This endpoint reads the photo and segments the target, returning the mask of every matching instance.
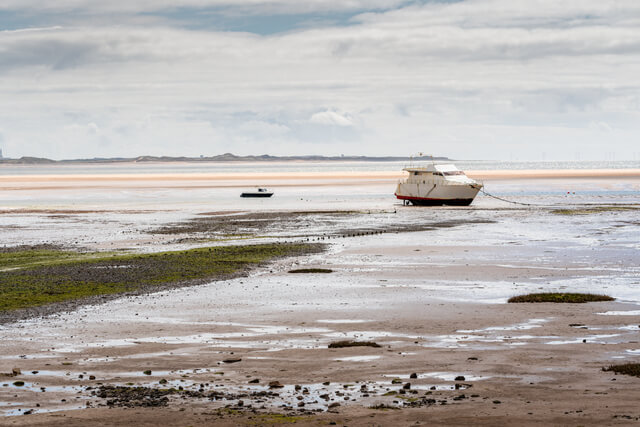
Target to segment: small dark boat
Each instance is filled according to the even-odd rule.
[[[269,191],[265,188],[259,188],[255,191],[245,192],[241,193],[240,197],[247,198],[266,198],[271,197],[274,193],[270,191]]]

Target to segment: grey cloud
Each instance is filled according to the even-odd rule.
[[[25,67],[43,67],[58,71],[83,67],[95,64],[119,63],[130,61],[144,61],[151,60],[153,55],[147,51],[148,46],[152,45],[152,40],[140,36],[139,32],[93,30],[85,28],[63,30],[53,29],[44,29],[40,31],[16,32],[0,32],[0,69],[9,70]]]
[[[99,47],[95,44],[87,42],[67,42],[56,40],[44,40],[32,41],[26,40],[11,44],[10,46],[4,46],[0,47],[0,69],[9,69],[33,66],[41,66],[57,70],[62,70],[76,67],[85,64],[96,57],[96,52]]]

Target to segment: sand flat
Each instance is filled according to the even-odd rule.
[[[247,406],[252,405],[261,414],[274,413],[299,415],[298,424],[403,425],[428,422],[438,424],[601,425],[637,422],[638,379],[601,371],[611,363],[638,361],[640,330],[637,253],[640,231],[635,210],[605,212],[579,217],[553,214],[551,208],[507,207],[480,197],[470,208],[413,208],[395,204],[385,185],[371,186],[386,195],[381,199],[375,192],[345,206],[360,206],[357,211],[311,215],[285,228],[280,218],[269,238],[312,240],[330,244],[326,253],[282,260],[242,278],[194,287],[119,299],[65,313],[0,326],[0,373],[19,368],[24,375],[0,378],[0,425],[74,425],[139,423],[250,425],[260,420]],[[309,202],[280,191],[275,205],[239,205],[234,191],[224,200],[197,199],[184,206],[176,202],[181,192],[134,191],[135,209],[115,197],[125,186],[78,198],[77,205],[96,209],[52,209],[50,200],[65,200],[65,190],[37,193],[37,199],[20,199],[2,215],[2,238],[32,244],[44,240],[86,247],[150,251],[199,244],[171,241],[185,236],[147,234],[150,228],[212,214],[237,216],[250,211],[257,221],[259,212],[304,207],[342,206],[343,192],[366,188],[367,179],[353,179],[353,187],[333,184],[329,178],[309,180],[326,186],[320,191],[310,189]],[[105,400],[91,394],[99,384],[161,388],[165,378],[171,387],[223,392],[221,399],[171,397],[165,407],[107,408]],[[618,298],[615,302],[572,305],[536,304],[505,304],[508,296],[542,290],[603,292]],[[589,179],[599,184],[578,199],[566,196],[565,192],[534,197],[567,203],[600,201],[611,180]],[[549,189],[548,178],[500,179],[495,182],[510,190]],[[328,349],[330,341],[371,339],[382,346]],[[264,398],[237,395],[269,390],[269,381],[281,382],[280,396]],[[292,275],[289,269],[331,268],[334,273],[319,275]],[[559,189],[584,183],[583,177],[559,177]],[[606,199],[633,202],[637,194],[630,190]],[[140,198],[150,197],[149,209],[140,210]],[[370,409],[381,404],[403,408],[399,410]],[[412,384],[403,397],[395,396],[407,382]],[[623,182],[633,190],[635,177]],[[296,390],[295,385],[308,388],[308,395]],[[189,197],[197,194],[186,180]],[[36,413],[28,416],[19,415],[30,408]],[[386,208],[368,211],[362,205]],[[12,386],[19,377],[26,386]]]

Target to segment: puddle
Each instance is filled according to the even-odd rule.
[[[1,414],[8,417],[13,416],[22,416],[26,413],[30,414],[45,413],[49,413],[63,411],[73,410],[77,410],[86,408],[86,404],[75,404],[57,408],[36,408],[38,407],[31,408],[29,407],[25,409],[21,408],[10,410],[6,410]],[[23,405],[16,405],[19,406],[25,406]]]
[[[349,362],[365,362],[380,359],[381,357],[382,356],[373,355],[371,356],[354,356],[338,358],[332,359],[336,361]]]
[[[562,340],[557,340],[545,342],[545,344],[552,345],[561,345],[572,344],[583,343],[583,340],[586,340],[586,343],[592,343],[603,344],[612,344],[621,342],[618,340],[602,341],[606,338],[612,338],[622,336],[619,334],[609,334],[605,335],[591,335],[572,339]]]
[[[630,311],[609,311],[600,313],[596,313],[600,315],[621,316],[640,316],[640,310],[632,310]]]
[[[480,335],[440,335],[442,336],[428,337],[424,337],[425,343],[421,343],[422,347],[437,348],[454,348],[467,347],[470,345],[465,342],[473,341],[482,342],[494,341],[492,342],[498,342],[498,340],[490,340]]]
[[[589,326],[585,325],[573,326],[574,328],[581,329],[596,331],[616,330],[623,331],[640,331],[640,325],[636,324],[630,324],[632,325],[614,326]]]
[[[541,323],[542,324],[547,322],[552,319],[530,319],[529,321],[517,324],[504,326],[498,326],[472,330],[461,330],[455,331],[461,333],[476,333],[496,331],[508,331],[527,330],[542,327]]]
[[[475,376],[470,374],[466,374],[442,372],[429,372],[427,373],[423,373],[417,374],[418,379],[431,378],[435,378],[440,379],[446,381],[455,381],[455,378],[459,376],[464,376],[464,381],[476,381],[485,380],[491,378],[490,376]],[[393,378],[397,378],[410,380],[410,374],[384,374],[383,377]]]
[[[411,383],[411,390],[430,391],[443,391],[460,390],[469,389],[468,385],[462,383],[452,384],[416,384],[410,381],[415,381],[415,379],[411,379],[406,381]],[[398,391],[403,388],[403,384],[392,384],[389,382],[377,382],[376,384],[387,391]],[[395,378],[403,378],[400,376],[389,376]]]
[[[325,333],[321,335],[331,338],[338,338],[342,339],[347,338],[363,340],[373,340],[379,338],[389,338],[391,337],[396,338],[400,338],[417,339],[419,336],[400,333],[389,332],[385,331],[352,331],[348,332],[339,332]]]
[[[319,323],[340,324],[354,324],[371,322],[374,320],[353,319],[321,319],[323,320],[318,320],[315,322]]]
[[[31,382],[23,381],[24,385],[20,386],[17,386],[13,384],[16,381],[21,381],[23,380],[14,380],[5,384],[3,381],[2,385],[3,389],[7,388],[13,391],[23,390],[25,391],[42,393],[43,392],[61,392],[76,393],[82,391],[84,388],[81,386],[67,385],[69,386],[44,386],[37,382]]]
[[[265,337],[270,336],[313,334],[331,333],[332,329],[322,328],[293,328],[282,326],[252,326],[241,332],[204,333],[195,335],[146,337],[133,339],[115,339],[79,345],[56,348],[57,353],[75,353],[92,348],[133,346],[146,343],[171,345],[176,344],[208,344],[213,346],[247,348],[259,348],[279,346],[286,348],[317,348],[313,340],[288,339],[252,341],[232,341],[235,339]]]

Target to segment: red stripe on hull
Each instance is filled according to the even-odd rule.
[[[466,199],[444,199],[424,198],[407,196],[403,196],[395,194],[396,197],[401,200],[406,200],[410,202],[414,205],[423,206],[440,206],[444,205],[461,206],[467,206],[471,204],[474,198]]]

